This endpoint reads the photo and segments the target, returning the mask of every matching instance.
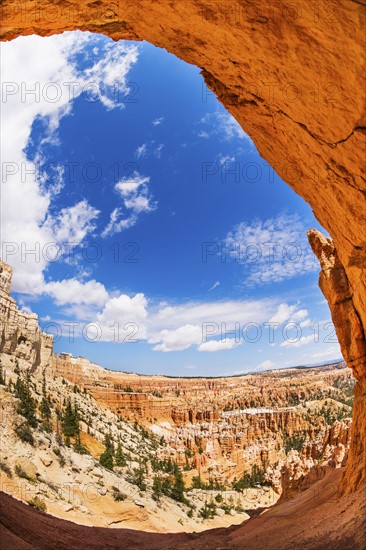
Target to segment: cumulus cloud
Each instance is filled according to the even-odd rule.
[[[132,334],[137,335],[136,338],[146,338],[146,319],[148,314],[147,307],[147,300],[143,293],[139,293],[132,297],[124,294],[114,297],[109,298],[101,312],[96,316],[96,320],[102,328],[103,339],[105,340],[122,342],[127,340],[128,336]]]
[[[95,228],[94,222],[101,212],[90,205],[87,200],[82,200],[73,206],[61,209],[55,216],[48,216],[44,225],[47,228],[49,228],[53,235],[56,242],[62,244],[62,243],[75,242],[80,243],[85,237],[87,235],[93,232]]]
[[[108,293],[103,284],[94,280],[90,280],[86,282],[81,282],[74,278],[54,282],[50,282],[45,285],[44,292],[53,297],[57,305],[74,304],[80,305],[97,306],[101,307],[108,301]]]
[[[225,244],[228,257],[243,265],[246,275],[243,284],[250,287],[281,282],[285,280],[316,271],[320,268],[307,241],[305,225],[297,215],[281,215],[265,220],[257,220],[252,223],[242,222],[226,235]]]
[[[34,36],[21,37],[2,44],[2,81],[7,84],[3,94],[1,108],[3,133],[7,138],[1,142],[2,168],[1,256],[14,268],[13,290],[33,295],[43,293],[45,285],[45,271],[48,265],[47,254],[28,255],[24,263],[21,249],[34,250],[37,245],[41,251],[51,242],[55,242],[72,234],[82,239],[93,229],[97,211],[93,206],[81,201],[68,209],[58,210],[52,202],[63,185],[63,172],[59,170],[51,184],[41,168],[46,160],[43,154],[43,146],[50,143],[57,145],[58,141],[57,132],[61,119],[72,110],[73,100],[81,95],[88,99],[94,94],[94,99],[99,99],[106,108],[125,108],[126,98],[130,91],[127,79],[128,72],[138,59],[139,48],[122,42],[105,41],[92,53],[89,47],[92,37],[90,33],[72,32],[45,38]],[[26,152],[33,123],[38,118],[44,123],[44,136],[40,143],[35,158],[28,158]],[[81,71],[78,63],[79,56],[89,63],[86,70]],[[73,227],[66,226],[75,223]]]
[[[202,342],[202,327],[195,325],[188,324],[173,330],[162,330],[157,337],[149,339],[149,343],[156,344],[153,349],[155,351],[171,352],[172,351],[181,351],[186,349],[195,344],[198,345]]]

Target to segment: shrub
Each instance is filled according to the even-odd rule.
[[[74,446],[74,451],[79,454],[85,455],[86,454],[90,454],[87,448],[81,444],[79,443],[75,443]]]
[[[33,446],[34,444],[34,440],[32,432],[30,427],[28,423],[25,422],[15,428],[15,431],[17,435],[21,440],[22,441],[28,443]]]
[[[9,466],[3,462],[1,460],[0,463],[0,468],[7,476],[11,478],[12,476],[12,472]]]
[[[216,506],[215,504],[211,502],[212,503],[205,503],[204,507],[200,510],[200,516],[204,519],[213,519],[216,514]]]
[[[113,491],[113,496],[114,500],[118,502],[120,501],[124,501],[127,499],[127,495],[121,492],[118,488],[114,487],[112,487]]]
[[[26,473],[20,465],[16,464],[15,467],[15,474],[19,477],[28,481],[32,483],[35,481],[34,478],[33,478]]]
[[[46,503],[42,499],[37,496],[35,496],[35,497],[28,501],[28,504],[36,509],[40,512],[45,512],[47,507],[46,508]]]

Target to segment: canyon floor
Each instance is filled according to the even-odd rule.
[[[52,339],[40,331],[36,316],[20,312],[10,294],[11,270],[2,271],[0,364],[1,430],[0,467],[2,547],[6,549],[39,548],[74,548],[88,540],[88,548],[192,548],[271,548],[275,549],[306,548],[363,548],[365,508],[364,492],[338,495],[340,483],[348,458],[351,435],[354,378],[344,362],[309,368],[303,366],[226,378],[179,378],[140,375],[110,371],[83,358],[54,354]]]

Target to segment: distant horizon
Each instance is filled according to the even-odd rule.
[[[281,370],[288,370],[299,369],[297,370],[312,368],[319,368],[327,366],[337,365],[344,362],[347,368],[346,361],[342,358],[335,359],[330,361],[314,364],[280,367],[258,371],[244,372],[240,374],[211,376],[187,376],[169,375],[158,373],[150,374],[138,373],[131,371],[123,371],[111,369],[99,364],[91,362],[88,357],[80,356],[74,356],[67,352],[62,352],[54,354],[60,356],[65,355],[69,356],[73,359],[82,359],[87,361],[100,367],[104,370],[111,372],[144,377],[159,377],[183,379],[207,379],[230,378],[237,378],[243,376],[261,374]]]

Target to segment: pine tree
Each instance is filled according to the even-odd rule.
[[[153,492],[153,499],[159,502],[162,495],[162,481],[160,477],[161,476],[155,476],[153,482],[153,488],[152,486]]]
[[[179,502],[186,502],[186,498],[184,494],[185,486],[185,485],[182,473],[177,465],[174,465],[174,484],[172,487],[171,494],[171,498]]]
[[[119,467],[121,467],[126,466],[127,462],[126,461],[125,454],[124,456],[123,452],[120,440],[119,439],[115,455],[115,465]]]
[[[18,397],[20,401],[17,408],[17,412],[26,418],[30,427],[37,427],[36,408],[36,400],[32,397],[31,388],[31,381],[30,372],[31,371],[27,370],[24,382],[19,374],[15,386],[15,393],[16,397]]]
[[[110,470],[113,470],[114,464],[113,456],[114,454],[114,447],[112,439],[110,434],[106,434],[105,437],[104,443],[105,447],[105,450],[100,457],[99,461],[102,466]]]
[[[48,432],[52,431],[51,414],[51,404],[49,396],[47,394],[45,371],[43,371],[43,376],[42,391],[43,395],[42,400],[40,407],[40,411],[42,419],[44,429]]]
[[[0,363],[0,385],[6,385],[6,379],[3,367],[1,361]]]
[[[66,406],[64,414],[62,418],[62,429],[65,436],[65,441],[68,446],[70,443],[70,438],[73,437],[78,439],[80,434],[79,422],[79,418],[76,403],[73,409],[70,398],[66,401]]]

